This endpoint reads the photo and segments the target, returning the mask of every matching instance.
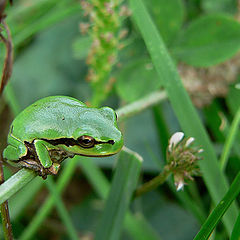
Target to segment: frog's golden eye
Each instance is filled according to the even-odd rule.
[[[78,143],[81,147],[86,148],[90,148],[94,146],[95,144],[95,139],[89,136],[84,135],[78,138]]]

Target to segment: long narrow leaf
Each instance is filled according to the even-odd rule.
[[[240,108],[239,108],[235,116],[231,126],[227,137],[225,142],[221,157],[220,161],[220,165],[223,171],[224,171],[226,167],[229,154],[237,135],[239,123],[240,123]]]
[[[239,240],[240,238],[240,212],[238,216],[238,217],[234,226],[230,240]]]
[[[105,209],[103,213],[102,219],[96,233],[95,240],[115,240],[119,239],[121,233],[124,217],[130,202],[131,197],[133,192],[136,187],[140,172],[141,167],[142,159],[139,155],[133,152],[126,148],[123,149],[125,150],[121,152],[118,161],[115,174],[113,180],[108,198],[105,204]]]
[[[186,134],[195,138],[197,143],[204,149],[204,160],[200,161],[199,163],[205,183],[215,204],[219,202],[226,192],[228,188],[228,184],[224,175],[220,169],[214,149],[196,111],[193,106],[187,93],[183,86],[176,68],[164,44],[162,39],[150,17],[142,1],[143,0],[129,0],[132,11],[133,20],[134,20],[140,30],[149,52],[160,79],[167,93],[175,113],[183,130]],[[237,215],[237,206],[234,204],[223,218],[224,222],[229,234],[230,234]]]

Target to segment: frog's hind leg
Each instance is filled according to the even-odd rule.
[[[18,160],[19,158],[19,153],[18,148],[15,147],[11,145],[9,145],[4,149],[3,154],[3,158],[9,160]]]
[[[27,155],[28,151],[28,150],[24,143],[10,134],[8,137],[8,144],[9,144],[4,151],[3,156],[5,158],[8,160],[17,160],[22,157]]]

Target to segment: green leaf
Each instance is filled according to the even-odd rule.
[[[183,31],[172,50],[173,54],[177,59],[187,63],[189,65],[205,67],[220,63],[232,57],[240,48],[240,23],[230,17],[226,15],[206,15],[208,16],[203,16],[197,19],[190,24],[185,31]]]
[[[205,12],[210,13],[217,13],[221,12],[228,13],[236,13],[237,11],[237,1],[235,0],[210,0],[212,1],[206,0],[202,0],[201,3],[202,8]]]
[[[130,5],[133,13],[132,16],[141,31],[142,35],[152,59],[153,63],[164,86],[175,113],[183,130],[187,135],[195,138],[197,144],[201,146],[204,150],[203,157],[205,158],[199,162],[200,168],[202,172],[204,180],[213,201],[216,205],[227,191],[228,187],[227,179],[221,171],[219,165],[216,154],[205,129],[196,111],[193,106],[187,93],[183,86],[175,65],[169,55],[161,37],[153,23],[141,0],[130,0]],[[230,235],[238,211],[236,205],[233,205],[223,219],[223,221]]]
[[[121,152],[119,157],[109,195],[107,200],[105,204],[105,209],[103,213],[102,219],[96,233],[96,240],[115,240],[119,239],[123,224],[123,221],[127,211],[131,198],[133,192],[137,184],[140,172],[141,167],[142,159],[139,155],[133,152],[128,149],[124,148],[124,151]]]
[[[173,0],[169,1],[163,0],[145,0],[146,6],[148,7],[149,11],[152,16],[153,20],[155,23],[157,28],[161,31],[163,39],[166,43],[171,43],[171,42],[174,38],[180,29],[182,25],[183,22],[185,9],[182,0]]]
[[[117,76],[116,75],[117,81],[116,88],[118,93],[121,98],[127,102],[131,102],[136,100],[150,93],[155,90],[156,90],[160,87],[161,83],[157,78],[157,74],[152,64],[150,59],[144,58],[146,59],[139,59],[130,63],[125,67],[118,71]]]

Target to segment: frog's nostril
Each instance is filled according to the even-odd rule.
[[[113,140],[109,140],[108,143],[114,145],[115,141]]]

